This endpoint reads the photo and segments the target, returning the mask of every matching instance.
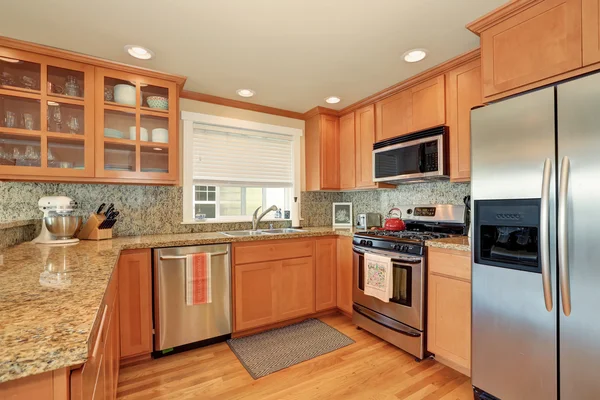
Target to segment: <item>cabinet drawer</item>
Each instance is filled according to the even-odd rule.
[[[314,240],[283,240],[281,241],[271,241],[258,244],[233,244],[234,260],[234,264],[241,264],[295,258],[312,256],[314,251]]]
[[[465,280],[471,282],[471,256],[469,252],[446,249],[430,248],[428,250],[428,264],[430,273],[453,277]]]

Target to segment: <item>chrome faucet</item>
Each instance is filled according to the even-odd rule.
[[[262,206],[260,206],[254,211],[252,219],[252,230],[257,230],[258,225],[262,218],[268,213],[272,211],[276,211],[278,208],[277,206],[273,205],[262,213],[257,218],[257,214],[259,210]]]

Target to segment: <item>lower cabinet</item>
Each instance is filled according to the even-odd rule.
[[[429,248],[428,303],[427,350],[435,355],[437,360],[469,376],[471,365],[471,258],[469,252],[433,248]]]
[[[277,296],[279,292],[278,283],[278,275],[282,261],[273,261],[271,262],[260,262],[234,266],[235,295],[235,323],[234,330],[238,331],[269,324],[277,321]]]
[[[337,291],[337,307],[341,310],[349,314],[352,314],[352,284],[353,262],[352,237],[339,237],[337,240],[337,277],[336,281]]]
[[[316,277],[316,311],[319,311],[336,307],[337,303],[336,293],[337,291],[336,281],[337,269],[337,240],[335,237],[329,238],[317,238],[315,249]]]
[[[280,261],[279,281],[277,319],[284,320],[298,317],[310,314],[315,312],[315,269],[313,257],[297,258]]]

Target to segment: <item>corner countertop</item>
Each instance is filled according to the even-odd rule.
[[[455,237],[429,240],[425,242],[426,246],[431,247],[442,248],[454,250],[470,252],[471,250],[470,239],[466,236],[457,236]]]
[[[83,241],[73,246],[45,246],[26,243],[0,250],[0,280],[2,287],[0,294],[0,383],[61,368],[81,365],[87,360],[89,349],[89,336],[102,300],[121,250],[130,249],[167,247],[206,244],[285,239],[334,235],[352,237],[354,229],[336,229],[332,227],[315,228],[303,228],[307,232],[279,235],[270,235],[246,237],[227,237],[218,233],[175,234],[125,237],[102,241]],[[61,282],[43,283],[58,276],[49,271],[51,263],[62,265],[58,271],[63,272]]]

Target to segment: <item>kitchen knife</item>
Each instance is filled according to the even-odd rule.
[[[104,216],[108,216],[108,214],[114,210],[114,205],[112,202],[108,207],[104,214],[106,215]]]
[[[97,210],[96,214],[100,214],[104,208],[106,204],[104,203],[102,203]]]

